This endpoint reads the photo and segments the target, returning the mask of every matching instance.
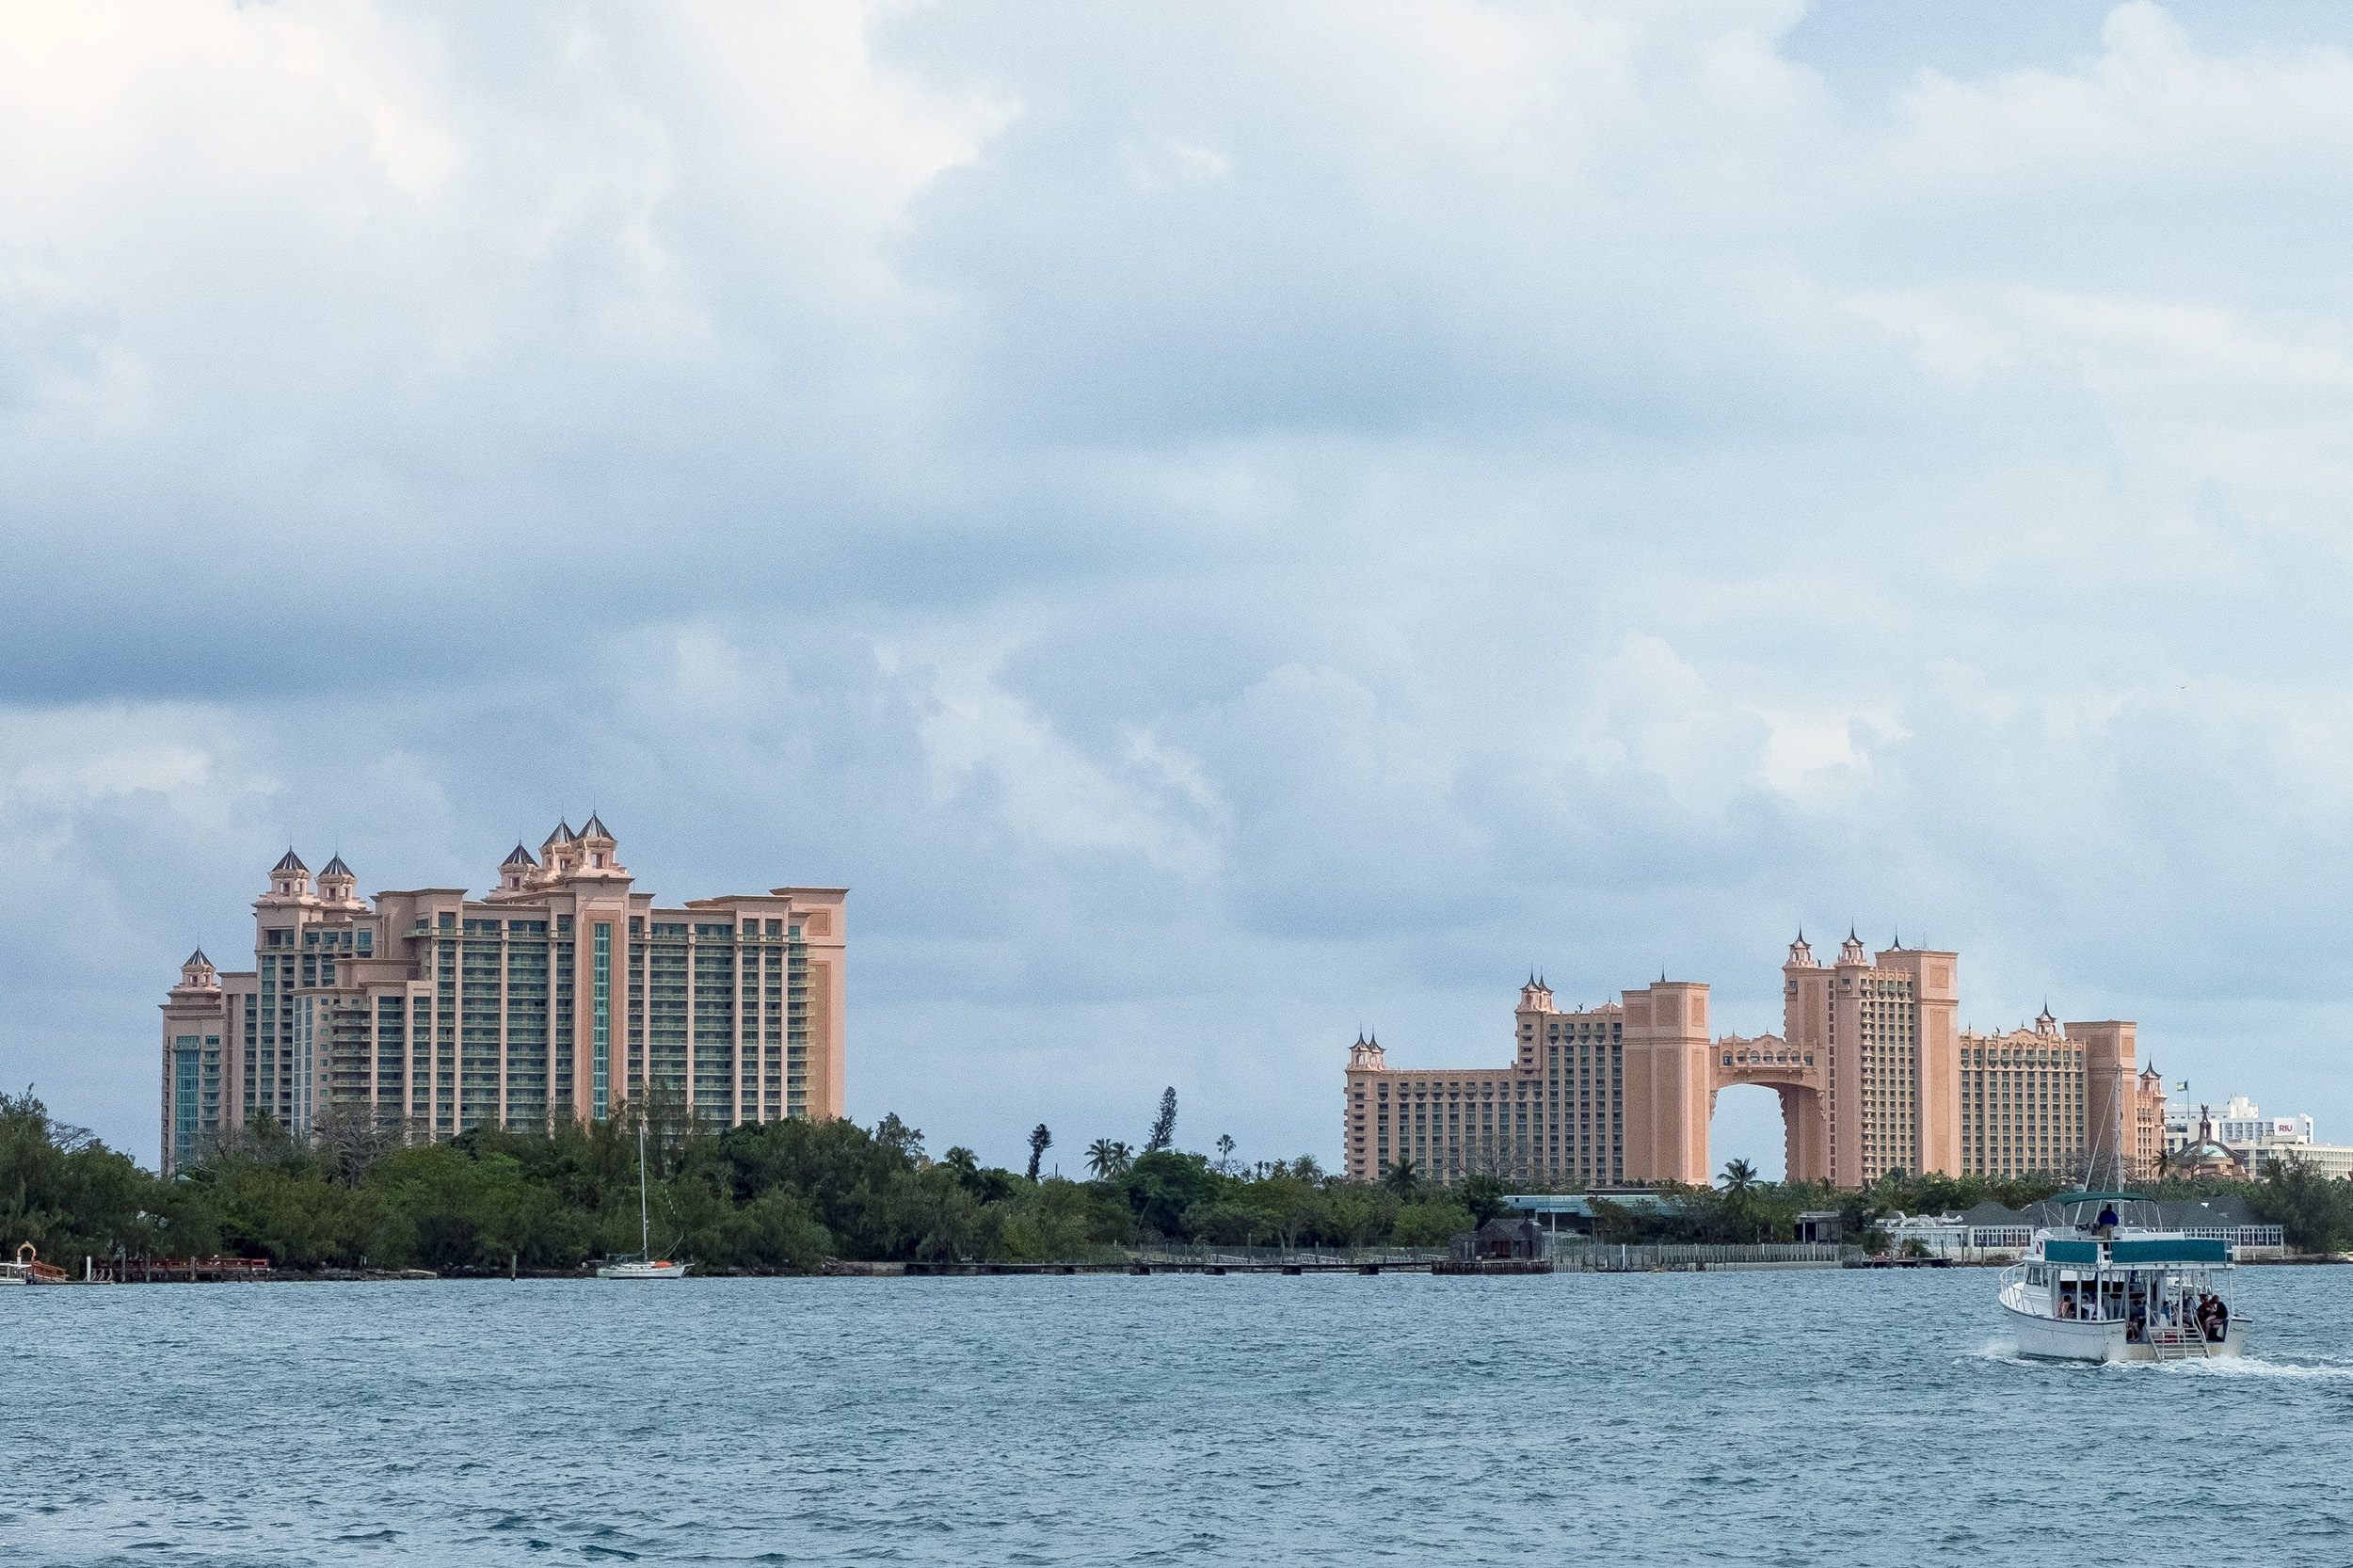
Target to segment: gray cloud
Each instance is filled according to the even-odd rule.
[[[1726,1027],[1771,1028],[1780,946],[1799,922],[1961,947],[1971,1017],[2133,1016],[2168,1073],[2347,1123],[2353,1104],[2320,1069],[2336,1029],[2343,808],[2348,388],[2341,177],[2353,70],[2334,10],[2034,7],[1961,35],[1868,7],[1721,2],[1681,8],[1364,7],[1123,13],[711,5],[496,20],[458,7],[51,11],[0,68],[0,826],[10,848],[0,1069],[152,1157],[152,1006],[187,946],[235,951],[245,903],[285,841],[344,854],[372,887],[471,880],[593,794],[641,877],[664,898],[797,880],[856,887],[852,1100],[1008,1160],[1041,1116],[1071,1141],[1131,1130],[1173,1080],[1195,1142],[1231,1129],[1254,1156],[1330,1150],[1337,1047],[1369,1024],[1408,1063],[1491,1053],[1525,967],[1587,1001],[1664,968],[1715,981]],[[1765,1120],[1727,1102],[1727,1148],[1779,1160]]]

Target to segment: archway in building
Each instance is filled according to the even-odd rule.
[[[1827,1085],[1827,1064],[1817,1064],[1810,1050],[1791,1048],[1777,1036],[1768,1034],[1752,1039],[1731,1036],[1715,1043],[1711,1048],[1709,1179],[1713,1182],[1732,1155],[1719,1145],[1715,1128],[1727,1089],[1740,1105],[1725,1130],[1747,1141],[1739,1155],[1750,1160],[1768,1179],[1825,1180],[1829,1172],[1828,1130],[1822,1096]],[[1748,1148],[1774,1146],[1764,1128],[1779,1122],[1778,1157],[1767,1161]],[[1764,1110],[1753,1090],[1770,1091],[1779,1104]]]
[[[1786,1162],[1786,1138],[1781,1096],[1764,1084],[1734,1084],[1715,1094],[1708,1132],[1708,1165],[1710,1183],[1720,1183],[1722,1169],[1734,1159],[1745,1159],[1753,1166],[1760,1179],[1774,1182],[1784,1181]]]

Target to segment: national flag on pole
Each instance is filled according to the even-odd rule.
[[[2189,1089],[2189,1084],[2187,1080],[2181,1080],[2174,1084],[2175,1091],[2185,1092]]]

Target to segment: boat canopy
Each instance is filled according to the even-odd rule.
[[[2120,1239],[2111,1243],[2110,1257],[2115,1264],[2155,1263],[2224,1263],[2229,1261],[2229,1243],[2221,1238],[2173,1237],[2138,1240]]]
[[[2108,1244],[2107,1262],[2114,1266],[2185,1263],[2229,1263],[2229,1244],[2224,1239],[2175,1237],[2116,1240]],[[2062,1240],[2055,1237],[2046,1239],[2042,1248],[2045,1262],[2091,1265],[2101,1263],[2101,1243],[2093,1240]]]
[[[2048,1201],[2063,1206],[2107,1202],[2133,1202],[2149,1201],[2143,1194],[2122,1192],[2075,1192],[2060,1193]]]

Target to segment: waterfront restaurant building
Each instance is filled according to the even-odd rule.
[[[2096,1147],[2103,1166],[2119,1152],[2127,1176],[2151,1175],[2163,1145],[2164,1102],[2156,1069],[2137,1070],[2136,1024],[2109,1019],[2061,1025],[2047,1010],[2031,1026],[1997,1035],[1959,1027],[1958,952],[1892,947],[1871,956],[1851,932],[1833,964],[1818,963],[1801,933],[1782,968],[1784,1028],[1780,1035],[1710,1037],[1706,984],[1665,980],[1622,994],[1617,1001],[1562,1012],[1539,976],[1521,989],[1509,1061],[1482,1068],[1390,1068],[1378,1040],[1360,1036],[1351,1048],[1344,1082],[1343,1168],[1350,1178],[1370,1180],[1402,1159],[1423,1176],[1451,1181],[1472,1175],[1585,1186],[1669,1181],[1701,1186],[1710,1180],[1708,1128],[1718,1092],[1736,1083],[1771,1087],[1782,1100],[1787,1176],[1855,1188],[1891,1172],[2071,1177],[2084,1173]]]
[[[623,1101],[652,1093],[719,1125],[843,1115],[845,888],[783,888],[657,907],[618,860],[616,840],[593,814],[580,833],[559,824],[535,856],[519,843],[479,898],[456,888],[357,894],[357,877],[338,856],[316,877],[291,849],[273,869],[254,909],[254,968],[222,972],[199,949],[162,1005],[162,1166],[166,1173],[199,1157],[210,1141],[264,1112],[299,1136],[340,1109],[357,1111],[412,1138],[445,1139],[483,1124],[545,1126],[560,1114],[602,1119]]]

